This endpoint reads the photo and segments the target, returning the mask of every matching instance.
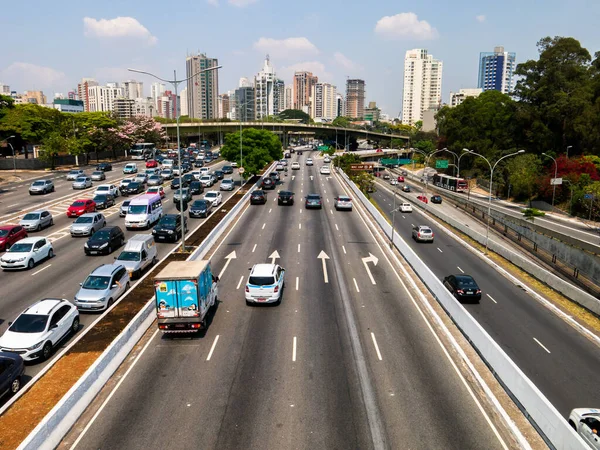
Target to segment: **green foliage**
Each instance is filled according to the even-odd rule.
[[[541,217],[545,216],[545,213],[535,208],[529,208],[522,210],[522,212],[526,220],[533,222],[536,217]]]
[[[287,109],[279,113],[279,118],[283,120],[300,120],[300,123],[306,124],[310,123],[311,120],[309,115],[300,110],[291,109]]]
[[[351,173],[350,168],[351,164],[358,164],[363,162],[361,158],[357,155],[352,153],[345,153],[335,157],[334,162],[335,166],[341,168],[346,174],[350,175]]]
[[[508,173],[508,180],[511,185],[511,193],[517,198],[524,198],[531,199],[537,190],[537,182],[541,169],[541,161],[536,155],[530,154],[524,154],[511,158],[507,158],[506,170]]]
[[[370,193],[376,192],[375,181],[374,177],[371,173],[363,171],[359,171],[355,172],[350,172],[349,177],[359,188],[369,199],[370,197]]]
[[[14,101],[12,97],[0,94],[0,119],[1,121],[7,111],[8,110],[14,108]]]
[[[342,116],[338,116],[340,117],[337,117],[332,121],[332,125],[336,127],[348,128],[350,125],[350,120],[349,118]]]
[[[3,135],[14,135],[26,142],[38,144],[42,141],[45,136],[57,128],[60,122],[61,114],[58,110],[48,108],[33,104],[22,104],[4,110],[4,115],[0,121],[0,133]]]
[[[263,129],[249,128],[243,130],[242,139],[242,145],[243,159],[241,162],[240,147],[240,133],[231,133],[226,135],[224,145],[221,150],[221,156],[227,160],[237,162],[239,167],[244,167],[245,171],[244,176],[249,176],[257,173],[274,160],[280,160],[283,156],[282,147],[278,137],[270,131]]]

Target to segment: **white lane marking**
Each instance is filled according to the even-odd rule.
[[[488,298],[490,298],[493,302],[497,304],[497,302],[493,297],[488,294],[486,294]]]
[[[256,248],[257,248],[257,244],[254,244],[252,251],[253,252],[255,252]]]
[[[301,193],[303,193],[303,189],[301,189]]]
[[[403,219],[407,219],[406,218],[403,214],[402,217]]]
[[[326,199],[329,204],[329,199],[328,198]]]
[[[371,335],[372,339],[377,355],[378,358],[381,362],[382,358],[376,339],[375,336],[373,332],[371,332]]]
[[[330,209],[330,212],[333,216],[333,211],[334,210]]]
[[[440,253],[444,253],[443,252],[439,247],[437,248]]]
[[[272,208],[270,208],[269,211],[270,214],[272,212]]]
[[[164,204],[167,203],[170,199],[166,199],[162,200],[163,205]]]
[[[241,276],[241,277],[236,288],[237,289],[239,289],[240,288],[244,278],[244,276]]]
[[[206,361],[210,361],[211,358],[216,346],[219,339],[220,335],[216,335],[215,339],[212,345],[208,355],[206,359]]]
[[[299,223],[299,229],[301,229],[301,223]]]
[[[358,288],[357,280],[354,278],[353,278],[355,286],[357,292],[360,293],[359,286]]]
[[[19,203],[15,203],[17,204],[8,205],[7,208],[9,208],[14,207],[19,205]]]
[[[264,223],[262,227],[263,231],[265,229],[266,223]]]
[[[296,290],[299,290],[299,277],[296,277]]]
[[[324,193],[326,193],[326,190],[324,190]]]
[[[35,272],[30,275],[33,276],[43,271],[44,270],[45,270],[51,266],[53,264],[48,264],[48,265]]]
[[[460,272],[464,274],[465,273],[458,265],[457,267]]]
[[[273,201],[276,201],[278,199],[274,198]]]
[[[339,230],[337,223],[336,225],[335,223],[335,227],[338,232]]]
[[[131,365],[116,385],[115,387],[96,412],[73,444],[70,450],[73,450],[83,438],[86,433],[91,427],[108,403],[132,370],[140,359],[146,350],[150,345],[160,330],[157,329],[142,349]]]
[[[300,215],[302,213],[302,209],[300,209]]]
[[[301,250],[301,244],[298,244],[298,252],[302,251]]]
[[[415,225],[411,223],[411,225],[414,229]]]
[[[295,362],[296,360],[296,355],[297,339],[295,335],[293,338],[293,346],[292,357],[292,361]]]
[[[344,245],[342,245],[342,247],[344,254],[347,254],[346,250]]]
[[[550,350],[547,349],[538,339],[534,337],[535,338],[533,338],[535,342],[541,346],[546,352],[550,354],[551,353]]]

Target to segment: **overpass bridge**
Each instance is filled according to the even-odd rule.
[[[182,137],[192,141],[198,140],[202,137],[212,137],[217,142],[222,143],[224,134],[231,132],[236,132],[241,129],[250,128],[267,129],[280,136],[284,146],[288,145],[290,136],[294,137],[309,136],[316,136],[335,141],[342,147],[353,139],[364,139],[377,144],[391,145],[393,138],[408,143],[409,137],[404,135],[373,132],[363,129],[337,127],[324,124],[314,124],[258,122],[188,122],[180,124],[180,133]],[[170,139],[176,137],[176,123],[162,124]]]

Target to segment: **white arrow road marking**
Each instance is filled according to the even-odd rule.
[[[218,276],[220,280],[222,277],[226,270],[231,260],[237,258],[235,250],[225,257],[226,261],[225,265],[224,266]]]
[[[312,182],[313,179],[313,176],[311,174],[310,178]]]
[[[377,284],[376,283],[369,268],[367,264],[368,262],[372,262],[374,266],[376,266],[378,262],[378,258],[374,255],[370,253],[368,257],[361,258],[370,279],[373,285]]]
[[[271,264],[274,264],[276,260],[276,259],[280,258],[280,256],[276,249],[269,257],[270,259],[271,257]]]
[[[321,251],[317,258],[322,260],[322,265],[324,278],[324,282],[328,284],[328,276],[326,262],[327,259],[330,259],[327,254],[323,251]]]
[[[292,177],[292,181],[294,181],[295,177],[295,175],[292,175],[291,179]]]

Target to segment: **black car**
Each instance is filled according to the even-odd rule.
[[[443,283],[450,292],[454,295],[457,300],[472,300],[479,303],[481,296],[481,291],[474,279],[470,275],[460,274],[458,275],[450,275],[444,278]]]
[[[278,205],[293,205],[294,203],[294,193],[289,191],[280,191],[278,195]]]
[[[261,188],[265,190],[269,189],[271,190],[275,189],[275,182],[272,178],[268,177],[264,177],[261,183]]]
[[[221,168],[223,169],[221,169],[224,174],[232,174],[233,172],[233,167],[229,165],[226,165]]]
[[[191,171],[192,167],[190,163],[183,163],[181,167],[183,172],[186,173]]]
[[[93,200],[96,204],[96,208],[99,209],[105,209],[107,208],[115,205],[115,201],[113,196],[108,194],[99,194],[94,197]]]
[[[164,241],[169,240],[175,242],[181,238],[182,233],[182,229],[181,216],[178,214],[167,214],[162,217],[158,223],[153,229],[152,233],[156,240],[160,241]]]
[[[218,180],[222,180],[224,177],[224,172],[221,170],[215,170],[213,173]]]
[[[439,195],[432,195],[430,201],[431,199],[431,203],[441,204],[442,202],[442,197]]]
[[[211,202],[203,200],[195,200],[189,208],[189,218],[198,218],[207,217],[211,212],[213,207]]]
[[[278,173],[274,171],[269,174],[270,175],[268,176],[276,182],[280,181],[280,177],[279,173]]]
[[[266,204],[267,200],[267,193],[262,190],[256,190],[251,193],[250,200],[250,204]]]
[[[96,166],[96,170],[99,171],[107,172],[108,171],[112,171],[112,164],[110,163],[101,163]]]
[[[14,395],[21,389],[21,378],[24,372],[24,362],[21,356],[18,354],[10,352],[0,352],[0,398],[6,395]]]
[[[194,176],[190,173],[187,173],[183,175],[182,178],[188,185],[189,187],[189,183],[190,183],[195,180]],[[185,186],[183,187],[188,187],[186,186]]]
[[[195,180],[190,183],[189,187],[190,193],[192,196],[201,194],[204,192],[204,188],[201,182]]]
[[[107,226],[95,232],[88,240],[84,246],[85,255],[92,255],[104,253],[109,255],[115,249],[123,245],[125,241],[125,237],[123,232],[119,226]]]
[[[142,183],[136,182],[131,182],[125,186],[121,189],[121,193],[123,196],[136,195],[144,192],[144,186]]]
[[[179,189],[180,185],[180,181],[179,177],[175,177],[172,181],[170,187],[173,190]],[[181,177],[183,187],[189,187],[190,181],[189,177],[186,180],[185,175]],[[193,179],[193,176],[191,176],[191,179]]]
[[[195,168],[200,168],[204,166],[204,165],[203,161],[198,159],[199,160],[194,161],[193,165],[194,165]]]

